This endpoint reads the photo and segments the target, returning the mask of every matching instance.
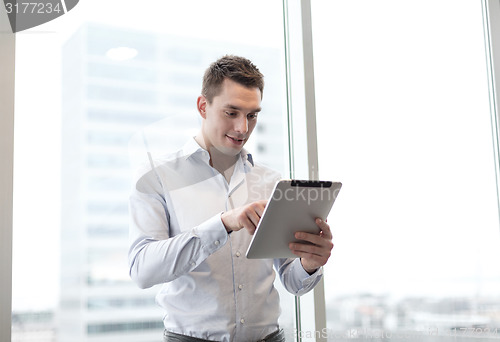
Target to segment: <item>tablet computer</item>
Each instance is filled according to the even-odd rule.
[[[316,218],[326,219],[342,186],[341,182],[298,180],[280,180],[276,184],[272,195],[257,226],[246,254],[247,258],[253,259],[276,258],[298,258],[288,247],[290,242],[296,242],[294,234],[299,231],[317,233],[321,231],[315,222]]]

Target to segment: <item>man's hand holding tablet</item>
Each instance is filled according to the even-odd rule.
[[[320,233],[295,232],[295,238],[299,241],[289,243],[290,252],[301,258],[301,262],[304,268],[308,273],[312,274],[320,267],[326,264],[333,248],[332,235],[329,225],[324,221],[318,218],[315,221],[320,230]],[[221,217],[222,221],[228,232],[237,231],[245,228],[251,235],[253,235],[266,207],[268,200],[263,200],[254,202],[242,207],[223,213]],[[300,242],[305,240],[307,243]]]
[[[333,249],[332,234],[329,226],[326,222],[319,218],[318,217],[315,221],[318,226],[321,230],[318,234],[314,234],[303,232],[295,232],[295,239],[305,241],[309,242],[306,244],[299,242],[293,242],[289,244],[290,249],[292,253],[300,257],[304,270],[310,274],[314,273],[318,268],[326,264],[331,254],[331,250]]]

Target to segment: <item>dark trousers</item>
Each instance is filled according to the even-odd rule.
[[[164,335],[164,342],[210,342],[209,340],[201,339],[189,336],[178,334],[165,330]],[[283,330],[284,329],[280,329],[275,332],[267,336],[263,339],[256,342],[285,342],[285,334]]]

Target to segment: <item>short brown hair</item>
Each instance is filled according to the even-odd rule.
[[[211,64],[204,74],[202,88],[202,94],[207,99],[208,103],[211,103],[214,97],[220,93],[223,81],[227,78],[249,88],[255,87],[259,89],[262,97],[264,85],[263,75],[255,65],[249,60],[243,57],[230,55],[226,55]]]

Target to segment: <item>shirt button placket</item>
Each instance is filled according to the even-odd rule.
[[[245,311],[244,307],[240,306],[245,302],[241,296],[244,294],[240,292],[243,290],[244,286],[240,281],[244,279],[240,279],[241,275],[239,272],[241,272],[241,255],[242,255],[239,249],[237,249],[234,253],[234,257],[235,257],[233,262],[235,263],[234,267],[240,271],[235,273],[234,285],[239,293],[235,293],[237,298],[238,305],[237,306],[237,313],[239,310],[239,314],[241,314]],[[241,326],[242,327],[245,323],[245,319],[244,318],[240,316],[239,322]]]

